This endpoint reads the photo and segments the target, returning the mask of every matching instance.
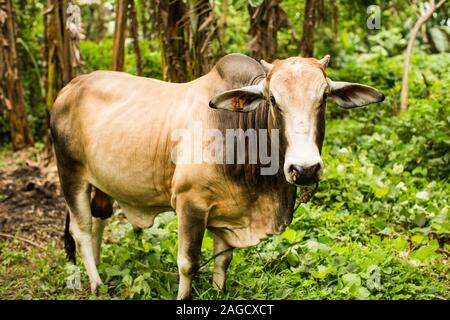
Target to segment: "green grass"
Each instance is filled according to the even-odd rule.
[[[432,241],[421,246],[405,236],[385,237],[370,233],[364,220],[352,218],[345,214],[336,214],[328,212],[313,213],[303,206],[297,214],[293,226],[298,230],[312,223],[317,226],[313,232],[320,230],[318,237],[310,238],[311,232],[297,231],[292,228],[282,236],[273,238],[254,248],[243,250],[237,250],[229,271],[228,291],[224,294],[211,289],[212,263],[201,270],[194,284],[194,294],[196,299],[449,299],[449,266]],[[0,296],[4,299],[108,299],[112,298],[129,299],[171,299],[176,297],[177,284],[176,249],[176,220],[171,212],[160,217],[155,228],[147,230],[140,236],[136,236],[129,225],[115,221],[108,227],[107,242],[104,247],[103,261],[99,269],[105,284],[101,289],[102,293],[96,298],[89,293],[88,281],[83,269],[81,273],[82,290],[71,290],[66,287],[67,266],[60,243],[53,242],[47,245],[45,251],[38,249],[21,249],[19,242],[0,242],[0,275]],[[212,240],[208,235],[204,240],[203,259],[212,256]],[[346,228],[354,231],[346,236]],[[342,235],[333,237],[334,232]]]

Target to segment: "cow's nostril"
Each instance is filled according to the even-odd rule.
[[[289,167],[289,171],[290,173],[294,173],[294,171],[298,171],[298,166],[294,165],[290,165]]]
[[[322,164],[318,163],[316,164],[312,166],[311,166],[310,170],[313,174],[317,174],[319,171],[321,167],[321,165]]]
[[[289,172],[294,183],[299,183],[301,175],[301,173],[303,170],[304,169],[300,166],[296,165],[290,165],[289,168]]]
[[[299,175],[303,173],[305,169],[304,167],[297,165],[290,165],[289,170],[290,173]]]
[[[321,168],[321,164],[320,163],[316,163],[316,164],[306,167],[298,165],[290,165],[289,168],[289,173],[292,179],[295,184],[305,185],[309,185],[315,183],[319,179],[318,175]]]

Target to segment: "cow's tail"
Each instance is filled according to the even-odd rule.
[[[65,226],[64,237],[64,242],[67,260],[67,261],[72,262],[76,265],[76,247],[74,239],[70,233],[69,229],[70,225],[70,215],[69,210],[67,210]]]

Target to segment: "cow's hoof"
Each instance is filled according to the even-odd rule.
[[[214,289],[222,293],[226,293],[226,286],[224,285],[218,285],[215,283],[214,282],[213,287]]]
[[[177,297],[177,300],[191,300],[192,298],[190,291],[189,293],[179,293]]]
[[[224,273],[216,272],[213,275],[213,282],[212,284],[214,289],[219,291],[224,292],[226,291],[226,277]]]
[[[92,284],[91,287],[91,293],[94,295],[99,295],[100,291],[100,286],[103,284],[101,283],[95,283],[97,284]]]

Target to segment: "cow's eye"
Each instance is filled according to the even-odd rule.
[[[273,106],[277,105],[276,104],[276,101],[274,96],[272,95],[270,95],[270,101]]]

